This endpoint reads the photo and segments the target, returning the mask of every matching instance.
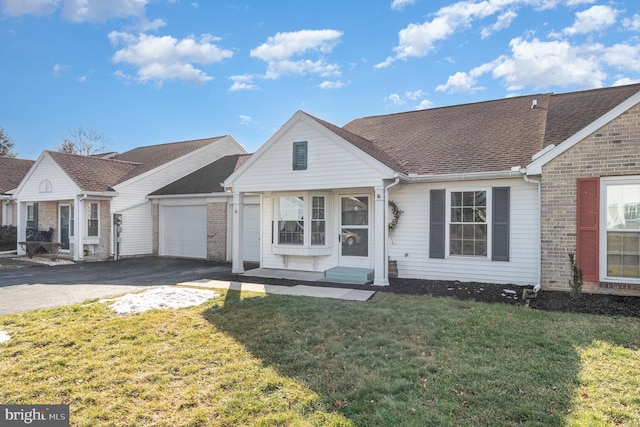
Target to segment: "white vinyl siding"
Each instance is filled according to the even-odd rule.
[[[536,284],[538,279],[537,186],[525,183],[522,179],[510,179],[472,182],[460,182],[404,185],[398,190],[390,191],[390,200],[394,201],[403,213],[395,229],[390,232],[389,247],[390,260],[397,260],[400,277],[423,279],[471,281],[493,283]],[[444,259],[429,259],[429,190],[434,189],[446,189],[452,191],[488,190],[492,187],[511,187],[510,206],[511,211],[510,224],[510,256],[508,262],[497,262],[485,257],[468,257],[448,256]]]
[[[223,139],[146,173],[129,181],[116,185],[115,189],[119,195],[115,197],[111,205],[112,213],[122,214],[123,223],[121,237],[121,256],[127,256],[151,254],[153,245],[151,204],[145,200],[147,195],[184,176],[207,165],[224,156],[234,154],[243,154],[240,148],[231,139]]]
[[[302,191],[359,187],[370,187],[381,184],[381,170],[374,167],[369,159],[360,152],[355,153],[344,146],[356,150],[347,143],[337,143],[334,135],[332,140],[305,122],[299,122],[264,152],[253,154],[259,156],[244,173],[237,177],[233,184],[234,191],[258,192],[263,191]],[[292,144],[297,141],[307,141],[307,170],[294,170],[292,168]]]

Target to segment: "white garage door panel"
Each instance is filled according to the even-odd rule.
[[[163,255],[170,256],[196,258],[206,258],[207,254],[207,207],[198,205],[200,206],[162,206],[162,212],[163,222],[161,230]]]
[[[245,205],[244,208],[243,235],[243,258],[247,261],[259,262],[260,258],[259,252],[260,248],[259,233],[260,229],[259,218],[259,213],[260,209],[259,205]]]

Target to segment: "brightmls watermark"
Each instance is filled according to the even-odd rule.
[[[69,405],[63,404],[59,405],[0,405],[0,426],[4,427],[23,426],[48,427],[69,427]]]

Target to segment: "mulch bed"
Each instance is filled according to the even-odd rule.
[[[447,297],[491,303],[501,303],[521,306],[525,307],[528,303],[522,298],[525,287],[514,285],[505,285],[468,282],[424,280],[410,279],[391,279],[389,287],[373,287],[377,292],[389,292],[408,295],[428,295],[438,297]],[[578,298],[572,298],[569,292],[549,291],[541,290],[536,297],[529,300],[528,307],[535,310],[569,312],[613,316],[640,317],[640,297],[621,296],[600,294],[588,294],[584,293]],[[231,275],[230,280],[278,285],[288,285],[293,286],[301,282],[295,281]],[[360,285],[313,282],[309,285],[320,286],[325,286],[372,290],[371,285]]]

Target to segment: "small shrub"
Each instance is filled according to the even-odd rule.
[[[0,251],[6,251],[15,250],[17,246],[17,227],[13,226],[0,226]]]
[[[572,298],[580,298],[583,284],[583,274],[581,269],[579,268],[575,259],[575,253],[568,253],[571,268],[572,278],[569,282],[571,289],[570,293]]]

